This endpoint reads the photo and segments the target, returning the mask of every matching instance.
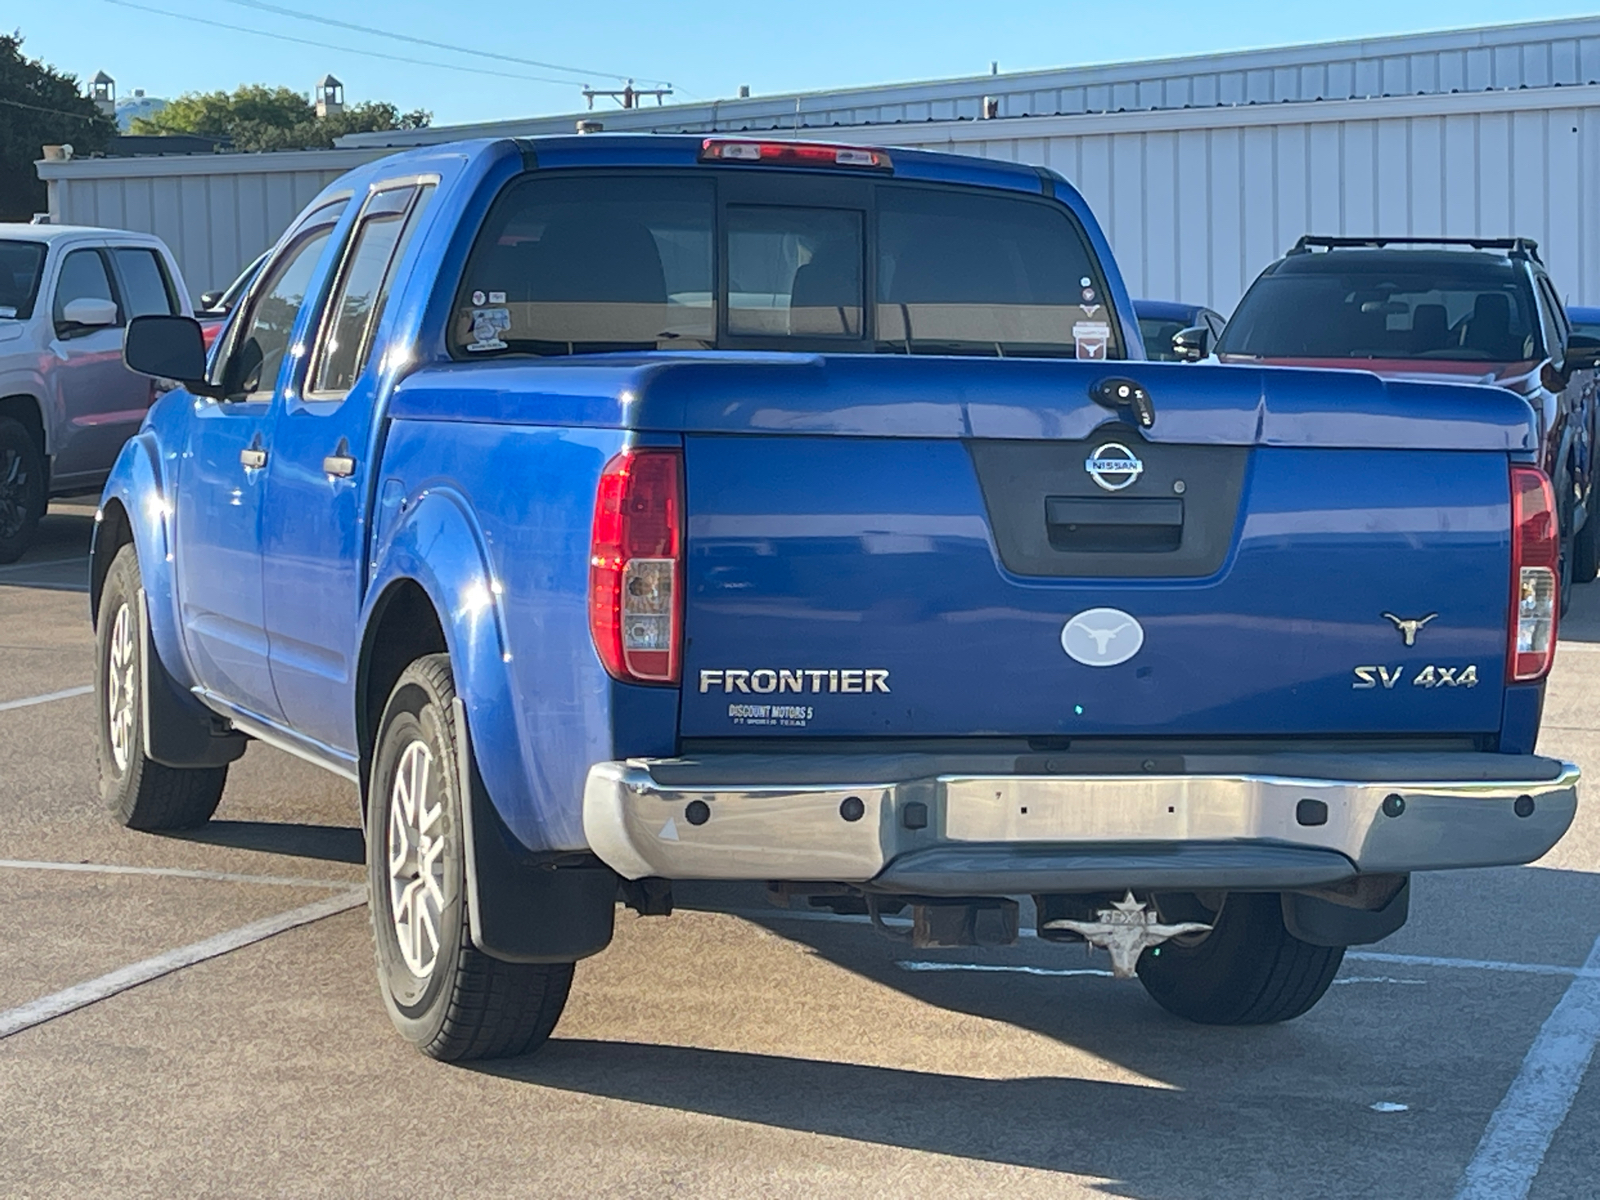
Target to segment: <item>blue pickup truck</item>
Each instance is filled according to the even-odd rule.
[[[1534,753],[1557,622],[1555,509],[1528,403],[1502,389],[1386,381],[1365,373],[1148,363],[1109,245],[1081,197],[1053,171],[938,154],[732,137],[598,135],[453,144],[382,159],[334,182],[283,235],[207,359],[192,319],[143,316],[128,331],[128,365],[180,385],[156,402],[105,488],[93,551],[102,792],[134,829],[196,826],[215,811],[230,762],[259,739],[360,785],[380,991],[401,1034],[448,1060],[527,1052],[550,1034],[579,960],[607,946],[619,902],[647,915],[669,913],[674,880],[763,880],[779,902],[857,913],[923,947],[1007,943],[1027,918],[1041,939],[1101,946],[1166,1009],[1198,1022],[1252,1024],[1297,1017],[1322,997],[1347,947],[1387,937],[1407,919],[1412,871],[1531,862],[1560,839],[1575,814],[1577,769]]]

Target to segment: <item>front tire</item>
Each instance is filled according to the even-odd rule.
[[[1574,538],[1571,579],[1575,583],[1590,583],[1600,576],[1600,513],[1591,509],[1583,527],[1577,532]],[[1600,501],[1600,495],[1591,495],[1591,505]]]
[[[399,1033],[431,1058],[455,1061],[523,1055],[548,1039],[564,1007],[574,970],[572,963],[538,964],[509,963],[487,956],[471,944],[457,751],[460,736],[453,715],[454,685],[447,654],[419,658],[402,673],[390,696],[379,727],[371,767],[366,833],[370,914],[381,994],[388,1012]]]
[[[48,503],[45,461],[39,447],[23,425],[12,418],[0,418],[0,564],[12,563],[20,557],[31,543],[38,524]]]
[[[123,826],[142,831],[185,830],[205,824],[216,810],[227,780],[227,767],[177,768],[156,762],[145,755],[144,714],[141,699],[147,649],[140,620],[141,576],[134,546],[128,543],[117,552],[104,583],[97,616],[97,755],[101,796]]]
[[[1281,900],[1278,894],[1233,893],[1226,897],[1210,932],[1195,940],[1175,939],[1142,954],[1136,970],[1149,995],[1167,1011],[1196,1023],[1215,1025],[1255,1025],[1282,1022],[1302,1015],[1318,1002],[1330,986],[1342,961],[1345,948],[1314,946],[1290,935],[1283,922]]]

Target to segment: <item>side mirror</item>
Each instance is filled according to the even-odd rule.
[[[212,310],[216,308],[225,294],[223,290],[212,290],[201,293],[199,307],[203,310]]]
[[[107,299],[85,297],[71,301],[62,308],[61,320],[62,324],[84,329],[114,326],[118,319],[118,308],[115,302]]]
[[[1208,326],[1200,325],[1183,329],[1172,337],[1173,351],[1181,361],[1197,362],[1207,357],[1210,352],[1211,332]]]
[[[1600,368],[1600,339],[1582,334],[1572,334],[1567,345],[1564,362],[1567,372]]]
[[[162,379],[173,379],[195,395],[218,396],[221,392],[207,381],[206,346],[200,324],[190,316],[148,315],[135,318],[130,324],[125,338],[123,356],[128,368],[138,373]]]

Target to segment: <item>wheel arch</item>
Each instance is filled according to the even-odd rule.
[[[442,621],[432,598],[417,579],[405,575],[392,581],[374,601],[362,637],[356,676],[355,698],[361,799],[364,814],[367,806],[370,769],[378,724],[389,695],[406,666],[424,655],[449,651]]]
[[[42,399],[30,392],[14,392],[0,396],[0,417],[8,417],[18,421],[32,436],[41,454],[48,462],[50,445],[44,419]]]
[[[115,497],[103,502],[96,515],[90,557],[89,603],[91,624],[96,626],[105,582],[113,561],[122,546],[136,542],[131,520],[121,499]]]
[[[361,624],[358,695],[363,709],[355,715],[363,774],[370,762],[371,732],[383,710],[368,665],[384,634],[372,632],[381,602],[392,601],[390,589],[407,580],[413,605],[418,592],[426,598],[450,656],[457,693],[464,706],[473,757],[496,813],[519,842],[531,852],[582,850],[581,830],[581,793],[565,794],[553,803],[545,799],[544,764],[535,756],[532,721],[537,720],[538,697],[514,688],[505,596],[489,547],[470,502],[451,487],[433,485],[412,493],[415,499],[403,505],[394,529],[377,533],[373,579]]]

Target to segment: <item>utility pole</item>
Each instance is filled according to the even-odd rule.
[[[663,97],[674,94],[670,85],[656,88],[635,88],[630,78],[623,89],[593,89],[587,86],[581,90],[591,111],[594,106],[594,102],[597,97],[608,97],[618,101],[623,109],[632,109],[638,107],[640,99],[647,96],[655,96],[660,107],[663,102]]]

